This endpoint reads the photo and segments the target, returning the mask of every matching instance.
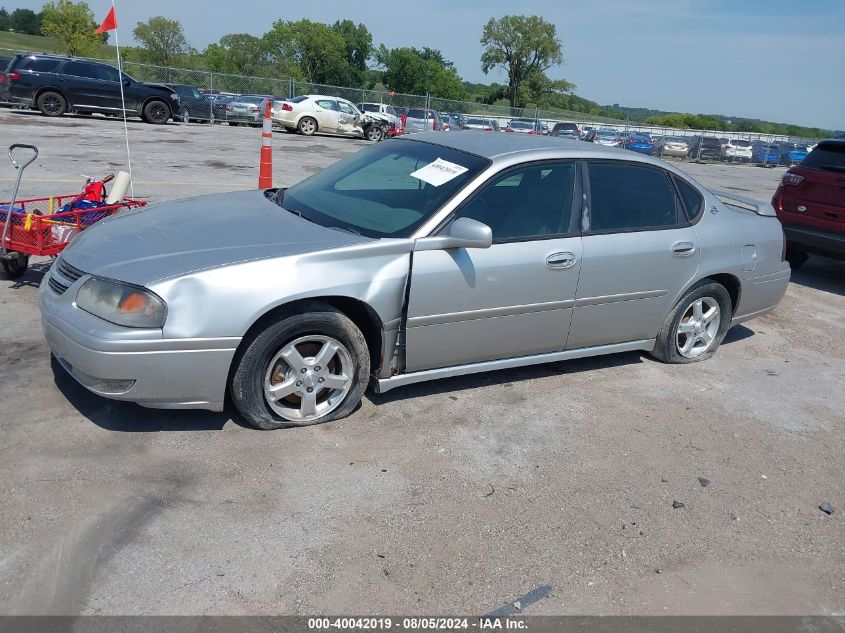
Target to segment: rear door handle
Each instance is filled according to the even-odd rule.
[[[688,257],[694,254],[696,249],[695,244],[691,242],[675,242],[672,247],[672,252],[674,256],[681,257]]]
[[[575,265],[577,259],[574,253],[568,252],[563,252],[559,253],[550,254],[546,259],[546,264],[549,268],[558,269],[568,269]]]

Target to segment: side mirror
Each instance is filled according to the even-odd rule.
[[[443,234],[436,236],[416,239],[414,250],[419,251],[441,250],[455,248],[489,248],[492,244],[492,229],[484,223],[468,218],[459,218],[446,228]]]
[[[131,86],[131,82],[128,78],[124,78],[123,80],[123,84],[126,88],[127,87]]]

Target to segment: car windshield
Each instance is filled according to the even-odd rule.
[[[751,145],[750,141],[744,140],[733,140],[732,139],[731,144],[736,147],[750,147]]]
[[[523,121],[512,121],[510,125],[511,129],[533,129],[535,126],[533,122]]]
[[[410,109],[407,114],[407,118],[422,119],[430,119],[434,118],[433,112],[427,112],[426,110],[418,109]]]
[[[663,138],[664,142],[668,142],[675,143],[684,142],[682,138],[676,137],[667,137]]]
[[[801,167],[805,167],[830,171],[845,172],[845,143],[819,143],[800,164]]]
[[[378,113],[379,111],[379,106],[376,104],[363,103],[362,106],[363,111],[367,112],[371,112]]]
[[[438,145],[398,139],[383,142],[360,151],[285,191],[278,200],[282,207],[320,225],[337,228],[370,237],[407,237],[491,162],[481,157]]]
[[[466,119],[466,124],[469,125],[486,125],[486,122],[484,120],[476,118],[470,118]]]
[[[242,96],[237,99],[238,102],[243,103],[262,103],[265,99],[262,97]]]

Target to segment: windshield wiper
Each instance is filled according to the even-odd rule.
[[[335,225],[328,225],[327,228],[332,228],[344,232],[360,236],[364,235],[358,231],[348,227],[343,227]]]

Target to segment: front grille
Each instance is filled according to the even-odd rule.
[[[61,295],[76,281],[86,273],[71,265],[62,259],[59,259],[54,267],[51,271],[48,281],[48,285],[56,294]]]
[[[56,294],[61,295],[68,289],[68,287],[58,282],[52,273],[48,281],[49,286]]]
[[[59,265],[57,271],[61,276],[70,281],[74,282],[84,275],[84,272],[74,267],[62,259],[59,261]]]

